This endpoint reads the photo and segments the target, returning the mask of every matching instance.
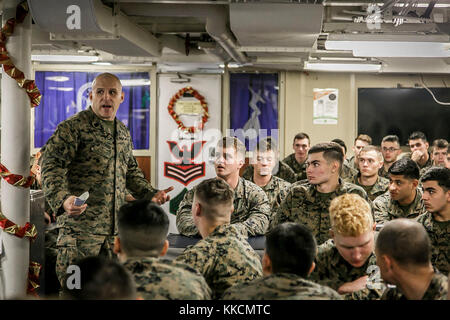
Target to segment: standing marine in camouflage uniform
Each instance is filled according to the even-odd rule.
[[[379,233],[377,238],[376,245],[377,263],[380,269],[381,275],[385,282],[396,287],[395,288],[387,289],[382,296],[382,300],[446,300],[448,292],[448,281],[447,277],[434,269],[430,260],[431,252],[431,243],[426,231],[421,224],[413,220],[401,218],[387,223]]]
[[[234,192],[224,180],[212,178],[201,182],[195,190],[192,212],[193,220],[203,239],[192,246],[188,246],[181,255],[177,257],[176,261],[187,264],[201,273],[213,292],[213,299],[220,298],[225,290],[235,284],[249,281],[262,276],[262,268],[259,256],[248,243],[245,238],[235,226],[230,224],[231,217],[233,210],[233,198]]]
[[[422,190],[418,188],[419,180],[419,170],[415,162],[408,158],[404,157],[394,163],[389,169],[390,179],[388,192],[376,198],[373,203],[375,219],[378,224],[382,224],[390,220],[401,218],[415,218],[426,212],[422,197]]]
[[[319,247],[316,263],[316,268],[311,275],[312,280],[332,288],[350,300],[367,300],[380,299],[385,287],[382,283],[374,252],[374,245],[375,225],[369,203],[356,194],[345,194],[336,198],[331,202],[330,209],[331,228],[332,238]]]
[[[277,149],[275,143],[269,138],[258,142],[250,167],[253,168],[252,172],[252,176],[246,179],[261,187],[268,197],[269,202],[272,210],[276,209],[287,194],[287,190],[291,184],[277,177],[272,175],[273,169],[276,164],[276,151]]]
[[[116,214],[125,200],[126,187],[137,198],[146,198],[163,203],[169,197],[164,193],[171,190],[156,191],[145,178],[132,153],[132,141],[128,130],[124,124],[114,117],[124,97],[120,80],[112,74],[100,74],[94,81],[90,96],[92,106],[59,124],[57,130],[48,141],[42,157],[42,174],[44,194],[52,210],[56,215],[59,229],[57,267],[58,278],[62,281],[66,273],[67,265],[74,264],[77,259],[87,256],[101,254],[112,258],[113,236],[117,234]],[[83,206],[74,205],[75,198],[88,190],[90,197]]]
[[[432,264],[441,272],[448,275],[450,271],[449,260],[450,262],[450,169],[442,167],[430,167],[421,178],[422,185],[424,190],[422,196],[427,213],[420,215],[417,221],[423,225],[429,236],[431,243],[432,254],[431,259]]]
[[[400,147],[400,143],[399,139],[397,135],[390,135],[383,137],[381,144],[381,151],[383,156],[384,162],[383,160],[383,165],[379,170],[378,174],[382,177],[389,179],[388,170],[393,163],[397,161],[397,157],[401,154],[402,151]]]
[[[211,298],[211,291],[202,275],[195,270],[186,265],[169,260],[157,258],[165,255],[169,246],[166,237],[169,225],[169,219],[163,209],[147,200],[136,200],[121,207],[118,216],[118,224],[119,236],[115,238],[114,250],[119,259],[133,276],[136,284],[138,295],[145,300],[202,300]]]
[[[269,229],[271,229],[277,225],[287,221],[296,222],[304,225],[309,228],[315,237],[319,245],[329,239],[330,220],[328,210],[331,200],[340,195],[347,193],[356,193],[368,200],[367,195],[362,188],[350,183],[345,182],[339,178],[339,174],[343,159],[343,153],[341,147],[335,142],[317,144],[309,150],[307,163],[308,183],[303,183],[297,182],[291,186],[286,197],[272,218]]]
[[[215,169],[218,179],[222,179],[230,185],[234,190],[234,211],[231,217],[231,222],[245,237],[265,234],[267,230],[271,214],[270,207],[267,196],[261,188],[251,182],[239,177],[239,169],[243,166],[245,155],[245,145],[236,138],[232,137],[224,137],[218,144],[216,151]],[[194,194],[196,187],[188,191],[185,195],[179,206],[176,217],[176,225],[179,232],[186,236],[198,236],[199,232],[195,224],[191,213],[192,209]]]
[[[347,180],[349,182],[362,187],[366,192],[370,200],[373,201],[377,197],[383,194],[387,191],[389,184],[389,180],[378,175],[378,171],[383,165],[383,157],[381,152],[377,147],[370,145],[363,147],[359,154],[358,163],[359,170],[358,174]]]
[[[353,145],[352,149],[355,155],[348,159],[348,165],[353,169],[357,171],[358,171],[358,164],[357,159],[358,157],[360,152],[364,146],[371,145],[372,143],[372,138],[369,136],[365,134],[361,134],[355,139],[354,143],[354,147]]]
[[[266,247],[262,262],[264,277],[253,280],[250,282],[236,285],[228,289],[222,297],[222,299],[231,300],[272,300],[276,299],[291,300],[341,300],[340,295],[330,288],[319,285],[307,279],[308,276],[314,268],[314,260],[317,248],[314,238],[309,230],[305,227],[295,223],[284,223],[276,227],[266,235]]]
[[[307,178],[306,175],[306,161],[308,153],[310,146],[310,140],[309,136],[305,133],[299,133],[294,137],[293,146],[294,152],[281,161],[290,167],[294,171],[297,176],[297,181],[303,180]]]

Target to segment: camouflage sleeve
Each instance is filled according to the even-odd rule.
[[[365,288],[365,289],[357,291],[343,295],[345,300],[380,300],[383,294],[383,291],[381,290]]]
[[[248,283],[237,283],[225,290],[221,297],[220,296],[219,300],[243,300],[243,294],[245,294],[248,292],[243,292],[244,289],[248,290]]]
[[[183,199],[180,204],[176,214],[176,225],[178,230],[180,234],[187,236],[198,236],[199,234],[198,230],[194,223],[191,211],[194,195],[194,189],[190,189],[185,195]]]
[[[248,211],[249,215],[247,219],[243,222],[232,224],[239,229],[244,236],[250,236],[263,235],[266,233],[269,223],[271,212],[269,203],[268,198],[264,191],[258,187],[256,190],[256,188],[251,190],[248,195],[249,206]]]
[[[271,205],[272,206],[271,208],[272,212],[276,212],[276,211],[280,206],[282,202],[285,198],[289,190],[289,187],[292,185],[289,183],[285,183],[280,189],[276,196]]]
[[[206,276],[212,272],[210,271],[214,268],[215,262],[215,251],[208,242],[201,241],[195,245],[187,247],[175,260],[177,262],[183,263],[194,269],[200,273],[204,276],[206,281],[208,282],[208,277]]]
[[[373,202],[373,209],[375,218],[375,222],[378,224],[382,224],[388,221],[389,220],[388,209],[388,200],[386,194],[385,194],[378,196]]]
[[[330,278],[330,272],[329,268],[331,268],[331,261],[330,263],[332,252],[333,242],[331,239],[318,246],[318,252],[315,261],[315,268],[311,274],[310,277],[311,280],[320,284],[331,288],[334,290],[338,289],[337,283],[335,278]]]
[[[75,157],[77,148],[79,141],[79,135],[77,129],[71,126],[69,122],[62,122],[46,144],[46,148],[42,155],[41,173],[42,177],[42,189],[52,211],[57,215],[62,213],[61,209],[65,199],[71,195],[68,188],[68,183],[67,176],[68,168]]]
[[[139,167],[137,161],[131,153],[127,166],[126,183],[126,187],[134,198],[139,199],[144,199],[151,200],[158,190],[153,188],[150,183],[146,180],[144,175],[142,171]],[[130,139],[130,143],[132,143],[131,138]]]
[[[283,200],[283,196],[282,198],[281,193],[282,192],[278,193],[272,203],[271,208],[272,212],[276,212],[276,211],[280,206]]]
[[[399,300],[403,297],[402,296],[396,289],[397,288],[389,288],[385,290],[381,297],[381,300]]]
[[[285,197],[281,202],[274,214],[272,216],[269,226],[269,231],[276,227],[276,226],[285,222],[290,221],[289,218],[291,210],[292,198],[292,188],[290,188]]]

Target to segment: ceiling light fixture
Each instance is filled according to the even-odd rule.
[[[32,61],[49,62],[95,62],[99,60],[99,56],[81,55],[32,55],[31,58]]]
[[[150,85],[150,83],[151,83],[149,79],[123,79],[125,80],[121,80],[122,87],[123,86],[139,86]]]
[[[94,62],[90,64],[92,64],[92,65],[107,66],[112,65],[112,63],[110,62]]]
[[[342,63],[331,61],[305,61],[304,66],[304,70],[311,71],[315,71],[338,72],[378,72],[381,68],[381,64],[367,63]]]
[[[435,58],[450,57],[450,44],[441,42],[429,42],[385,41],[341,41],[327,40],[324,47],[328,50],[352,50],[354,56],[357,57],[414,57]]]

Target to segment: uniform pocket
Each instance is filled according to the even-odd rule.
[[[112,154],[110,149],[108,148],[103,144],[99,143],[100,144],[92,145],[89,149],[89,150],[97,155],[98,155],[102,156],[106,158],[110,158]]]
[[[77,247],[77,239],[72,236],[62,234],[58,236],[56,244],[57,247]]]
[[[60,282],[61,286],[64,286],[64,283],[67,276],[67,268],[71,265],[75,264],[79,257],[77,246],[77,242],[75,238],[71,236],[62,234],[58,236],[57,243],[56,272],[58,279]]]

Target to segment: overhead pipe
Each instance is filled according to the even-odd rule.
[[[249,62],[249,60],[246,55],[238,50],[238,45],[231,32],[226,25],[228,20],[228,12],[219,7],[215,7],[211,11],[211,15],[207,16],[206,24],[205,28],[209,35],[222,46],[225,51],[229,54],[232,59],[241,64],[245,64]]]
[[[161,17],[193,17],[206,18],[206,23],[205,28],[207,32],[227,53],[232,59],[241,64],[245,64],[250,62],[249,58],[243,53],[238,50],[238,45],[233,34],[227,25],[229,12],[228,6],[222,5],[203,5],[197,4],[193,5],[181,4],[177,5],[171,4],[146,4],[138,5],[126,9],[129,15],[141,15]]]

